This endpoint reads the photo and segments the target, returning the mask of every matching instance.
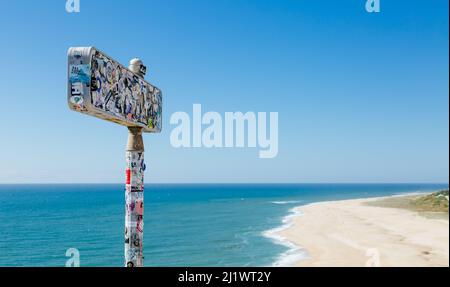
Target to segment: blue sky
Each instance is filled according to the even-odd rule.
[[[164,125],[162,134],[145,135],[147,171],[146,182],[431,182],[448,183],[449,169],[449,59],[448,0],[415,1],[381,0],[381,13],[366,13],[364,0],[215,1],[81,0],[81,13],[67,14],[64,1],[2,1],[0,12],[0,55],[3,66],[0,72],[2,110],[0,114],[0,183],[73,182],[124,182],[126,128],[70,111],[67,106],[66,85],[67,49],[72,46],[95,46],[124,64],[137,55],[148,65],[147,79],[162,89],[164,97]],[[279,153],[275,159],[259,159],[257,149],[175,149],[170,144],[170,115],[178,110],[192,113],[193,103],[201,103],[204,111],[279,112]]]

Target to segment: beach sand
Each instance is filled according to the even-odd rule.
[[[302,214],[293,218],[291,226],[279,232],[278,235],[296,245],[306,249],[309,258],[297,262],[294,266],[449,266],[449,228],[448,213],[441,213],[433,216],[404,208],[393,207],[403,200],[407,200],[407,197],[388,197],[390,198],[361,199],[319,203],[297,207]]]

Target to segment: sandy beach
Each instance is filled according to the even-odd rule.
[[[295,262],[295,266],[449,266],[449,227],[448,214],[423,213],[405,208],[392,207],[392,202],[406,199],[406,197],[390,197],[388,198],[380,198],[349,200],[319,203],[297,207],[296,211],[302,214],[293,218],[291,226],[281,231],[277,235],[298,246],[305,249],[309,258]]]

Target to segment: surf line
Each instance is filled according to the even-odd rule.
[[[224,120],[219,112],[209,111],[202,115],[201,104],[193,104],[192,123],[191,128],[191,118],[188,113],[180,111],[173,113],[170,118],[170,125],[177,125],[172,131],[170,135],[170,143],[175,148],[198,148],[202,147],[211,148],[242,148],[246,147],[253,148],[259,147],[259,158],[275,158],[278,153],[278,112],[270,112],[269,125],[269,133],[267,133],[267,112],[261,112],[256,113],[249,111],[244,114],[241,112],[225,112]],[[201,127],[206,126],[204,130]]]

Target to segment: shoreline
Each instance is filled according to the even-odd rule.
[[[265,231],[262,234],[263,236],[272,240],[276,244],[284,246],[289,249],[279,255],[276,261],[272,263],[272,267],[294,266],[294,264],[300,260],[307,258],[308,254],[306,249],[302,247],[297,245],[281,235],[279,233],[293,226],[293,219],[298,216],[302,216],[304,214],[296,208],[300,206],[296,206],[296,207],[289,209],[289,214],[283,217],[282,221],[282,225]]]
[[[272,266],[448,266],[448,219],[433,219],[427,218],[412,210],[367,204],[395,198],[409,198],[428,194],[432,192],[415,192],[388,196],[316,202],[291,208],[288,215],[283,218],[281,226],[263,232],[263,236],[271,239],[277,244],[283,245],[290,248],[279,256]]]

